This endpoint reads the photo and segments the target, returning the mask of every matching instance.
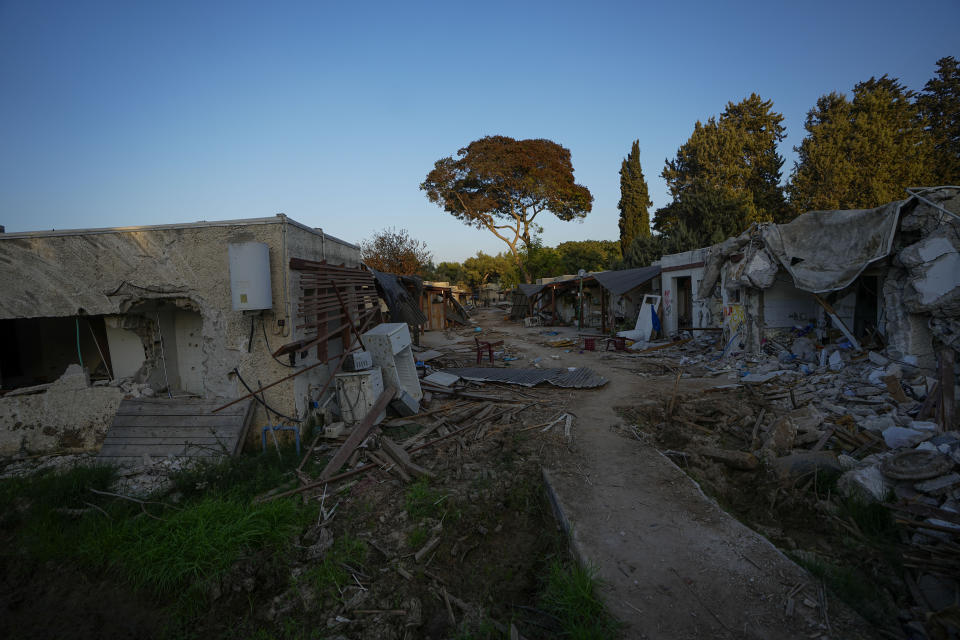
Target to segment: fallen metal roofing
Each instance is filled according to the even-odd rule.
[[[661,272],[661,266],[648,266],[639,268],[594,273],[590,274],[603,287],[615,295],[622,295],[658,276]]]
[[[572,370],[556,368],[548,369],[483,368],[479,367],[451,368],[442,369],[444,373],[457,375],[466,380],[482,382],[497,382],[532,387],[545,382],[564,388],[593,388],[605,385],[609,381],[590,369],[585,367]]]

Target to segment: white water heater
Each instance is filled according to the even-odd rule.
[[[272,299],[269,248],[265,243],[249,242],[228,245],[229,265],[232,299],[233,311],[260,310],[272,308]]]

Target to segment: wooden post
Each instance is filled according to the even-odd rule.
[[[606,334],[607,330],[607,293],[605,288],[601,287],[601,333]]]
[[[551,305],[552,325],[555,326],[557,325],[557,320],[556,297],[556,289],[554,286],[550,286],[551,298]]]
[[[949,431],[953,429],[955,424],[954,416],[955,404],[954,384],[955,386],[954,371],[955,354],[950,346],[942,346],[939,351],[939,385],[941,397],[940,402],[940,431]]]

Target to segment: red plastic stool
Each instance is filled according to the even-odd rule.
[[[626,338],[617,336],[619,337],[611,337],[606,340],[606,346],[605,351],[609,351],[612,345],[615,351],[626,351],[626,347],[625,342]]]

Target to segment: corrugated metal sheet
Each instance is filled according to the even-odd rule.
[[[589,368],[583,367],[570,371],[564,370],[561,374],[548,380],[550,384],[560,387],[569,388],[596,388],[604,385],[609,381]]]
[[[605,385],[609,381],[590,369],[585,367],[575,369],[571,371],[559,368],[549,369],[482,368],[478,367],[469,368],[445,368],[442,372],[457,375],[466,380],[482,382],[496,382],[531,387],[547,382],[556,386],[567,388],[593,388]]]
[[[661,266],[650,266],[640,268],[612,271],[606,271],[591,274],[603,287],[615,295],[622,295],[656,277],[661,271]]]

